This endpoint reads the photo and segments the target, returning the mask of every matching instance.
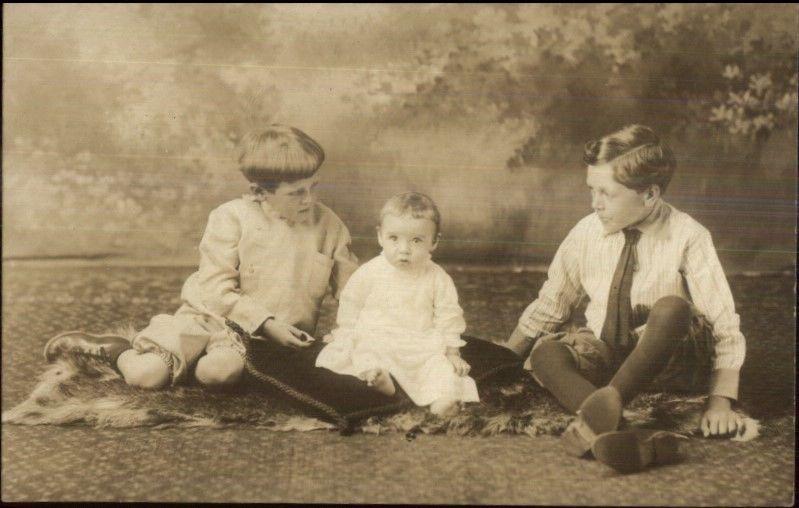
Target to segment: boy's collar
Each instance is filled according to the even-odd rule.
[[[656,235],[663,231],[663,227],[671,213],[671,206],[662,199],[659,199],[650,214],[638,223],[630,225],[620,229],[611,231],[603,231],[603,236],[606,237],[621,232],[622,229],[633,227],[639,230],[642,234],[651,235]]]

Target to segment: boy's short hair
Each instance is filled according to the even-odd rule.
[[[297,128],[278,124],[273,124],[262,130],[246,133],[241,142],[241,154],[239,160],[239,169],[248,180],[270,191],[274,191],[282,182],[292,182],[313,176],[324,161],[325,155],[321,146],[306,134]]]
[[[600,139],[591,141],[586,144],[583,159],[586,164],[593,166],[607,164],[612,166],[615,180],[629,188],[642,191],[653,184],[659,185],[661,193],[665,193],[676,168],[676,161],[672,151],[650,128],[642,125],[630,125]]]
[[[435,203],[431,198],[424,194],[416,192],[405,192],[394,196],[389,199],[382,208],[380,214],[380,222],[382,223],[386,215],[402,216],[408,214],[417,219],[429,219],[435,224],[437,236],[440,231],[441,225],[441,216],[438,208]]]

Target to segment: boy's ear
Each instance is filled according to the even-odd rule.
[[[656,184],[652,184],[645,192],[645,202],[648,204],[652,203],[660,197],[661,193],[660,186]]]

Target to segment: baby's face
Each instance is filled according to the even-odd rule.
[[[384,217],[381,225],[378,229],[378,241],[384,252],[385,257],[395,267],[403,270],[416,268],[429,259],[431,254],[437,246],[437,240],[436,227],[433,221],[425,218],[414,218],[409,215],[400,216],[389,214]]]

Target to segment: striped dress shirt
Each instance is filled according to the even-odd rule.
[[[663,296],[676,295],[691,301],[713,326],[715,353],[709,393],[737,399],[739,372],[745,357],[745,340],[740,330],[740,318],[736,312],[731,292],[708,230],[687,214],[661,200],[647,219],[636,226],[642,233],[637,246],[637,264],[632,281],[631,296],[632,306],[642,305],[650,307]],[[586,313],[587,326],[600,338],[606,315],[610,286],[625,239],[622,231],[606,232],[596,214],[591,214],[580,221],[570,232],[559,248],[548,271],[548,278],[534,301],[523,312],[515,335],[522,336],[530,343],[542,335],[556,332],[570,317],[573,310],[585,295],[589,298]]]

